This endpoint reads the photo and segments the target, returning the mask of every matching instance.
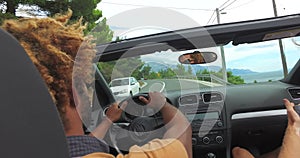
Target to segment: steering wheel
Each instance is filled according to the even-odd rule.
[[[155,138],[162,138],[165,132],[163,120],[160,112],[155,113],[155,111],[147,106],[147,105],[138,98],[143,97],[148,98],[148,94],[144,93],[140,93],[142,94],[135,95],[124,100],[120,104],[125,101],[127,102],[127,106],[123,111],[121,118],[118,122],[114,124],[108,134],[115,140],[114,146],[117,150],[128,151],[132,145],[142,145],[146,143]]]
[[[122,114],[121,119],[111,127],[107,133],[106,142],[112,147],[119,153],[123,153],[120,151],[128,151],[132,145],[142,145],[146,143],[155,138],[162,138],[165,132],[162,116],[161,116],[160,112],[157,113],[152,109],[146,106],[139,98],[141,96],[148,98],[148,93],[141,93],[136,95],[128,97],[119,104],[126,100],[128,103]],[[97,92],[97,96],[103,101],[101,105],[107,105],[102,107],[104,114],[106,108],[110,105],[115,102],[114,96],[108,86],[103,76],[97,67],[94,64],[96,71],[96,81],[95,87]]]

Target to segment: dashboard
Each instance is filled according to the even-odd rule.
[[[195,155],[203,157],[206,155],[225,155],[226,151],[226,147],[228,144],[227,136],[226,119],[226,110],[224,104],[224,96],[221,92],[215,91],[210,91],[208,92],[194,93],[183,95],[178,98],[178,108],[187,118],[191,124],[193,134],[192,135],[192,142],[194,154]]]
[[[247,148],[253,153],[258,155],[272,151],[281,145],[282,140],[287,123],[286,109],[283,104],[282,99],[286,98],[295,103],[300,103],[300,87],[282,82],[278,81],[267,83],[262,83],[242,85],[233,85],[221,88],[196,89],[185,89],[180,92],[176,91],[168,91],[165,95],[170,103],[179,109],[184,114],[191,124],[192,132],[193,157],[203,157],[230,158],[232,148],[236,146]],[[130,147],[128,140],[128,135],[118,135],[124,138],[117,141],[122,142]],[[131,113],[134,114],[140,110],[136,110]],[[140,123],[133,122],[140,127]],[[116,131],[121,130],[117,127]],[[157,135],[162,136],[161,133]],[[132,144],[137,144],[133,142]]]
[[[230,157],[232,147],[239,146],[249,149],[253,153],[258,155],[269,152],[280,146],[287,123],[286,109],[283,104],[282,99],[286,98],[295,103],[300,103],[300,88],[294,85],[284,83],[279,81],[269,83],[229,86],[225,89],[202,89],[200,92],[196,90],[188,90],[181,92],[168,93],[168,97],[180,111],[184,114],[191,124],[193,133],[192,135],[193,153],[194,157]]]

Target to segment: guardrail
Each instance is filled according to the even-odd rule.
[[[173,78],[182,79],[191,79],[196,80],[209,81],[214,83],[218,82],[216,83],[227,84],[232,84],[228,82],[223,79],[216,76],[217,75],[209,74],[204,74],[195,76],[194,75],[190,76],[177,76]]]

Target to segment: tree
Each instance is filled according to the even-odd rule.
[[[58,13],[62,13],[67,11],[68,9],[69,8],[73,10],[73,14],[71,20],[74,20],[74,12],[77,12],[72,8],[70,7],[72,6],[70,6],[73,1],[74,0],[51,0],[49,1],[50,0],[46,1],[43,5],[40,5],[40,6],[43,10],[48,11],[48,16],[52,16]]]
[[[139,57],[128,57],[130,58],[126,58],[120,59],[116,61],[104,62],[100,62],[96,65],[98,65],[98,67],[104,76],[107,82],[110,82],[112,78],[110,77],[116,78],[127,77],[131,76],[137,78],[138,80],[141,79],[142,73],[141,75],[141,71],[144,66],[144,64]]]
[[[83,17],[83,22],[87,22],[88,23],[87,28],[84,33],[88,33],[98,24],[94,22],[96,22],[102,17],[102,13],[100,10],[96,9],[97,5],[102,0],[0,0],[0,4],[6,7],[1,7],[3,8],[7,8],[6,10],[2,10],[2,13],[14,15],[16,15],[16,10],[19,6],[19,4],[32,6],[27,11],[30,15],[35,16],[40,13],[43,12],[47,14],[48,16],[52,16],[58,13],[64,13],[70,8],[73,12],[71,19],[71,22],[80,18]],[[107,35],[108,38],[103,41],[106,42],[111,41],[112,37],[111,35],[112,33],[108,26],[106,24],[106,20],[100,22],[100,25],[102,25],[103,32],[101,31],[102,32],[101,37]]]
[[[227,71],[227,78],[229,83],[236,84],[244,84],[244,79],[241,78],[241,76],[237,76],[233,75],[234,74],[230,71]]]
[[[101,44],[106,43],[112,41],[113,35],[113,31],[111,31],[109,27],[106,23],[106,19],[104,18],[102,21],[98,22],[96,26],[90,33],[94,37],[96,38],[95,43],[97,44]],[[84,32],[88,33],[89,30],[88,29]]]
[[[234,84],[243,84],[245,83],[243,78],[241,78],[241,76],[232,75],[234,74],[230,71],[227,71],[227,79],[229,83]],[[216,76],[220,78],[222,78],[223,74],[222,76],[222,70],[221,70],[217,72],[213,71],[209,71],[206,69],[202,70],[201,72],[201,70],[197,71],[196,74],[200,80],[201,78],[200,76],[204,74],[208,75],[211,74]],[[209,81],[210,83],[211,79],[209,78],[204,78],[204,81]]]
[[[153,72],[151,72],[148,77],[147,79],[158,79],[159,77],[159,73]]]
[[[182,64],[178,64],[174,70],[173,68],[173,70],[180,79],[181,76],[188,77],[192,77],[194,76],[192,70],[192,68],[189,64],[186,70],[186,67]]]
[[[187,73],[186,72],[184,65],[180,64],[178,64],[174,70],[174,71],[177,75],[178,76],[183,76]]]
[[[13,15],[9,13],[5,14],[0,13],[0,26],[2,24],[5,19],[14,19],[17,18]]]
[[[70,3],[70,7],[73,11],[74,10],[72,18],[76,20],[82,16],[84,20],[84,22],[89,22],[88,25],[87,31],[91,31],[96,25],[95,21],[99,20],[100,17],[102,17],[102,11],[94,8],[96,8],[98,3],[100,3],[101,0],[72,0]],[[105,24],[106,26],[106,21]]]
[[[145,65],[140,72],[141,72],[140,75],[142,75],[137,77],[137,78],[141,78],[148,79],[150,78],[150,75],[152,67],[148,65]]]
[[[172,69],[171,68],[167,68],[167,69],[160,70],[158,73],[158,75],[159,73],[158,78],[162,78],[166,79],[167,78],[173,78],[178,76],[176,72]]]
[[[206,75],[208,75],[214,72],[210,72],[206,69],[202,70],[198,70],[196,73],[196,75],[199,81],[200,80],[211,82],[211,78],[210,77],[206,77]]]
[[[193,74],[193,71],[191,66],[189,64],[188,67],[187,73],[191,75]]]
[[[45,0],[0,0],[0,4],[5,5],[7,9],[6,9],[5,13],[8,13],[12,15],[16,15],[16,9],[18,8],[19,4],[28,5],[34,5],[38,6],[43,5],[45,4]]]

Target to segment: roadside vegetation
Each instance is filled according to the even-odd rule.
[[[223,75],[221,71],[210,71],[206,69],[202,70],[198,70],[195,74],[193,71],[191,66],[185,66],[181,64],[177,64],[176,67],[170,67],[158,70],[159,71],[154,71],[152,67],[144,62],[139,58],[127,58],[125,59],[119,59],[118,61],[102,62],[98,62],[98,67],[103,74],[107,82],[110,82],[111,77],[116,78],[126,77],[130,76],[134,77],[138,80],[162,79],[175,79],[179,78],[190,79],[194,79],[206,81],[211,82],[212,80],[211,76],[214,76],[218,78],[223,78]],[[240,76],[233,75],[232,71],[227,71],[227,79],[229,83],[234,84],[245,84],[244,79]],[[110,75],[113,74],[113,76]]]

